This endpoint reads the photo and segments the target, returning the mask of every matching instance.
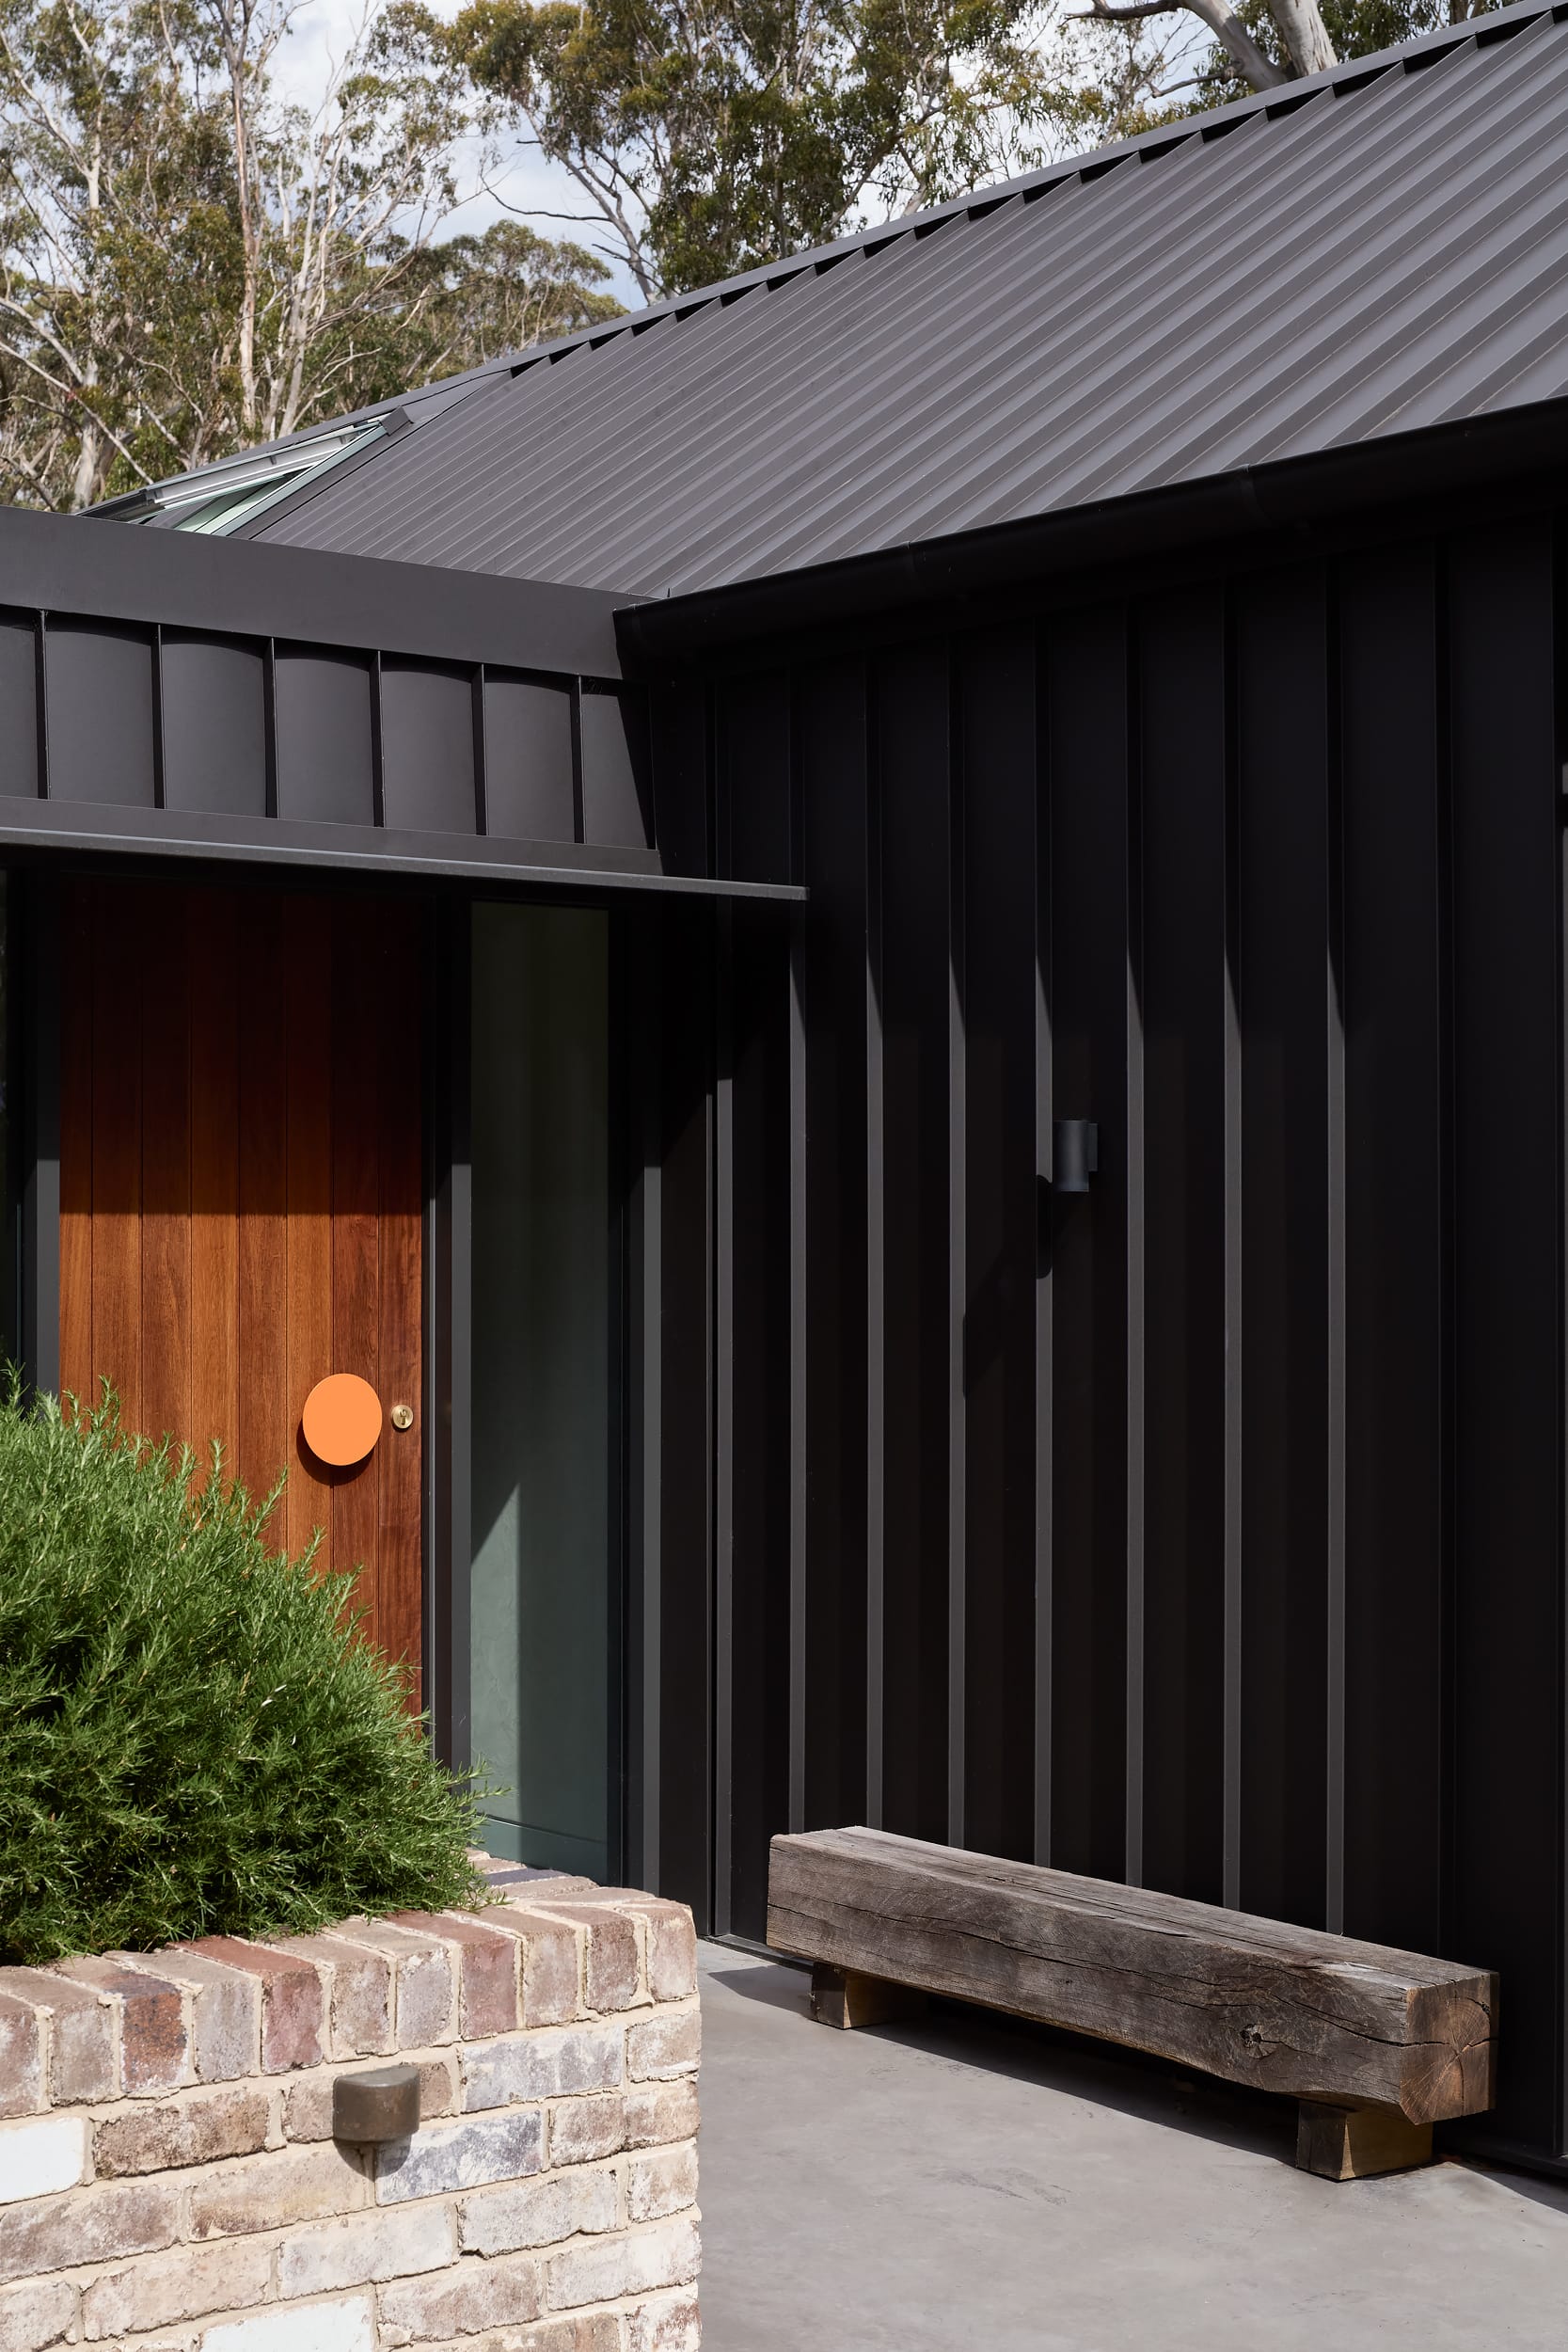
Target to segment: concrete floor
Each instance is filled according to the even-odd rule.
[[[919,2025],[840,2033],[809,2023],[804,1974],[711,1946],[703,1950],[702,2300],[708,2352],[1350,2352],[1405,2344],[1442,2352],[1568,2352],[1568,2187],[1452,2163],[1360,2184],[1332,2185],[1293,2170],[1293,2108],[973,2012],[939,2012]]]

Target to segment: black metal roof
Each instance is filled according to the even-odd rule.
[[[338,478],[325,474],[249,529],[267,540],[646,595],[676,594],[752,580],[1505,411],[1568,394],[1568,0],[1475,22],[573,338],[491,371]]]

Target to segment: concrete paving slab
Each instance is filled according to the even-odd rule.
[[[705,2352],[1359,2352],[1413,2344],[1436,2352],[1568,2352],[1568,2187],[1449,2162],[1410,2174],[1340,2185],[1293,2169],[1293,2108],[983,2013],[943,2009],[920,2024],[840,2034],[809,2022],[804,1973],[709,1945],[701,1953],[704,2020],[702,2173]]]

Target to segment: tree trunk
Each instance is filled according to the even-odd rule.
[[[1271,8],[1282,35],[1296,75],[1304,77],[1328,70],[1338,61],[1321,14],[1317,0],[1271,0]]]

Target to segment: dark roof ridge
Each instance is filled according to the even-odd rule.
[[[1094,179],[1130,158],[1156,159],[1192,141],[1216,138],[1260,114],[1269,119],[1289,114],[1319,93],[1348,94],[1390,70],[1418,71],[1467,44],[1479,47],[1517,35],[1544,19],[1560,23],[1568,13],[1568,0],[1515,0],[1515,5],[1444,26],[1377,53],[1342,61],[1329,69],[1094,149],[1012,179],[972,190],[934,207],[875,225],[822,246],[784,256],[732,278],[667,297],[663,301],[518,352],[509,362],[491,363],[484,373],[497,373],[509,364],[514,376],[586,346],[591,348],[763,287],[773,288],[809,271],[817,272],[857,253],[871,253],[911,235],[924,234],[958,217],[978,218],[1019,197],[1031,200],[1069,181]]]

